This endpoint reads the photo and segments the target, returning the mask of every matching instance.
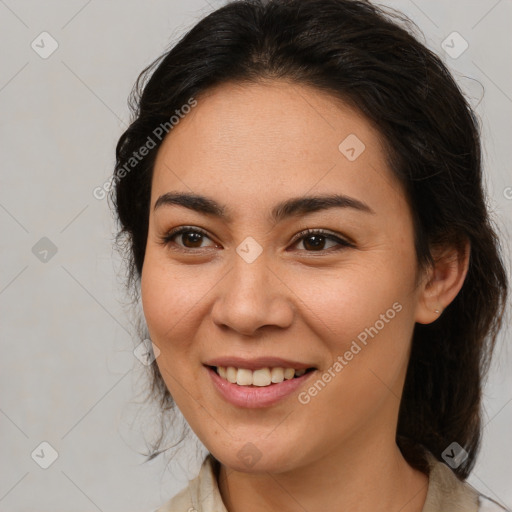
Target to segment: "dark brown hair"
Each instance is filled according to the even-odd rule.
[[[400,181],[413,212],[418,269],[424,269],[433,263],[432,248],[446,243],[461,246],[468,239],[471,245],[468,275],[458,295],[433,324],[415,324],[410,360],[399,415],[397,440],[410,464],[422,468],[414,447],[429,449],[440,461],[442,452],[454,441],[464,447],[470,457],[454,471],[465,479],[474,465],[481,438],[481,399],[482,387],[505,310],[508,282],[500,255],[499,242],[490,221],[483,190],[479,126],[472,109],[442,61],[413,35],[414,25],[402,15],[358,0],[235,0],[205,17],[140,74],[131,96],[132,122],[117,143],[112,201],[120,224],[117,240],[127,260],[127,285],[137,301],[148,230],[152,170],[161,139],[134,167],[126,166],[155,130],[185,104],[213,86],[231,81],[256,83],[262,80],[281,79],[313,87],[354,106],[377,127],[387,147],[389,166]],[[155,364],[151,365],[151,391],[163,411],[172,409],[173,401]],[[161,435],[148,460],[160,454]]]

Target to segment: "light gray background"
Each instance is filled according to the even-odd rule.
[[[113,224],[106,200],[95,200],[91,191],[108,180],[113,168],[115,144],[128,120],[126,99],[139,72],[196,21],[225,2],[209,0],[100,1],[72,0],[64,1],[0,0],[0,120],[1,142],[0,237],[1,377],[0,428],[1,434],[0,511],[152,511],[177,492],[199,468],[192,442],[167,470],[163,458],[144,465],[136,450],[144,448],[142,431],[156,421],[133,402],[145,384],[143,368],[131,351],[140,340],[134,340],[117,271],[120,262],[112,248]],[[472,98],[483,124],[487,183],[491,207],[504,236],[507,264],[510,259],[512,205],[511,144],[512,85],[511,0],[453,1],[400,0],[384,2],[407,13],[422,28],[428,45],[443,56],[464,89]],[[470,481],[487,494],[512,508],[512,358],[510,352],[510,332],[503,332],[489,384],[485,390],[486,425],[482,452]],[[455,30],[469,43],[469,48],[456,60],[445,54],[440,44]],[[49,58],[43,59],[30,46],[43,30],[49,32],[60,46]],[[40,468],[30,455],[45,440],[58,451],[58,459],[47,469]],[[44,263],[31,250],[42,237],[49,237],[58,251]]]

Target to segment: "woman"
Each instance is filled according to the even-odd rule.
[[[113,198],[130,267],[128,283],[140,299],[156,357],[152,388],[164,411],[176,405],[208,451],[198,477],[159,511],[392,510],[406,512],[504,510],[464,482],[475,464],[481,433],[481,389],[505,306],[507,279],[495,234],[488,218],[482,186],[479,133],[474,114],[442,62],[402,27],[401,18],[360,0],[243,0],[229,3],[203,19],[169,51],[142,72],[135,90],[133,122],[118,141]]]

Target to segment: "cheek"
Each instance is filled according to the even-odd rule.
[[[409,325],[415,298],[413,291],[414,265],[406,258],[392,261],[388,258],[368,254],[359,259],[311,281],[308,286],[302,286],[302,295],[304,301],[320,320],[325,327],[325,338],[331,340],[332,347],[341,350],[361,333],[363,338],[365,330],[377,324],[378,331],[388,332],[392,329],[396,329],[393,338],[400,330],[399,325],[404,322]],[[301,278],[297,275],[294,282],[301,282]],[[303,277],[302,284],[307,285]]]
[[[366,309],[362,307],[355,312],[348,309],[346,317],[350,317],[350,328],[344,318],[343,312],[338,313],[340,336],[330,338],[329,350],[330,360],[327,367],[322,369],[317,378],[299,397],[303,408],[301,420],[306,424],[304,430],[317,432],[318,436],[334,442],[333,437],[339,440],[378,422],[394,421],[393,416],[398,410],[409,353],[409,341],[412,334],[411,320],[407,311],[398,301],[393,303],[383,300],[380,308],[376,302],[371,304]]]
[[[338,403],[341,415],[350,410],[363,412],[365,405],[375,404],[391,393],[399,396],[401,392],[401,382],[408,360],[410,342],[414,327],[415,294],[411,293],[415,268],[412,259],[393,260],[384,258],[376,258],[372,262],[350,265],[321,281],[323,292],[310,294],[314,312],[328,329],[322,329],[330,360],[326,362],[329,367],[338,361],[336,368],[331,370],[336,376],[326,387],[324,398],[316,402],[321,409],[321,403]]]
[[[151,257],[146,257],[141,278],[141,297],[143,310],[149,331],[152,337],[152,341],[158,345],[163,341],[162,334],[172,327],[171,319],[176,317],[176,308],[180,307],[179,292],[177,294],[177,289],[176,284],[165,271],[152,261]]]
[[[160,259],[148,250],[145,260],[141,278],[141,297],[144,315],[152,342],[159,348],[160,353],[156,360],[161,375],[171,395],[180,408],[187,405],[187,397],[181,397],[184,385],[193,395],[197,394],[192,388],[194,381],[194,368],[192,362],[193,354],[190,341],[193,322],[194,306],[198,300],[186,285],[186,279],[181,278],[178,271],[174,271]]]
[[[189,345],[190,333],[190,321],[189,317],[192,305],[192,299],[183,287],[183,283],[175,278],[169,269],[159,264],[149,255],[145,261],[141,278],[141,296],[144,315],[151,340],[161,351],[155,362],[173,398],[178,391],[176,382],[180,382],[192,371],[185,358],[190,357]],[[180,364],[175,363],[180,360]]]
[[[208,314],[208,293],[214,286],[217,280],[214,275],[210,281],[207,275],[199,276],[197,268],[192,265],[171,265],[167,257],[159,251],[148,249],[141,276],[141,296],[144,315],[152,342],[161,350],[156,362],[170,392],[178,403],[182,389],[182,382],[189,389],[194,388],[198,373],[204,370],[200,363],[202,343],[198,338],[197,331],[203,317]]]
[[[200,306],[201,297],[204,296],[204,282],[194,278],[192,269],[183,266],[179,267],[170,265],[166,262],[164,257],[149,248],[145,259],[141,277],[141,297],[144,314],[153,342],[164,345],[162,348],[168,349],[170,340],[173,346],[179,346],[180,340],[184,340],[183,332],[186,326],[190,324]]]

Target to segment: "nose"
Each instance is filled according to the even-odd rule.
[[[279,275],[279,272],[270,267],[263,252],[255,261],[249,263],[236,253],[232,268],[216,287],[217,296],[211,312],[214,323],[223,328],[229,328],[238,333],[248,336],[254,336],[258,330],[269,326],[285,328],[291,325],[294,316],[293,299],[293,293],[286,283],[285,276]]]

